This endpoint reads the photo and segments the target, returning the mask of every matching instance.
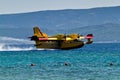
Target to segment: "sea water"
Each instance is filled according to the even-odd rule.
[[[0,80],[120,80],[120,43],[92,43],[94,44],[86,45],[82,48],[67,50],[59,50],[49,49],[51,50],[39,49],[39,50],[35,48],[31,45],[27,46],[23,45],[16,46],[11,45],[13,46],[6,47],[3,45],[0,46]]]

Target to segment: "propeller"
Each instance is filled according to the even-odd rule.
[[[81,35],[79,34],[81,33],[78,33],[78,37],[79,39]]]
[[[66,39],[67,36],[65,32],[64,37],[66,41]]]
[[[78,33],[78,39],[82,37],[84,36],[79,34],[81,33]]]

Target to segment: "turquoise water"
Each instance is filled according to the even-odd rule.
[[[17,51],[13,49],[11,50],[6,50],[0,51],[0,80],[120,80],[120,43],[103,43],[95,44],[96,43],[88,45],[87,45],[82,48],[78,49],[66,50],[43,50],[29,49],[27,50],[23,48],[18,50]],[[34,64],[34,66],[31,66],[31,64]],[[67,65],[64,64],[66,63]]]

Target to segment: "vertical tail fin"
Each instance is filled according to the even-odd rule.
[[[34,27],[33,29],[34,31],[34,35],[32,37],[28,37],[32,39],[30,40],[36,40],[36,41],[40,39],[38,38],[48,38],[48,35],[46,33],[42,33],[38,27]]]
[[[40,37],[44,37],[43,33],[42,33],[38,27],[35,27],[33,28],[34,32],[34,36]]]

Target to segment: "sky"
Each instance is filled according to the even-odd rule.
[[[120,0],[0,0],[0,14],[5,14],[20,13],[32,12],[37,11],[50,10],[54,10],[69,9],[86,9],[90,8],[103,7],[119,6],[120,6]]]

